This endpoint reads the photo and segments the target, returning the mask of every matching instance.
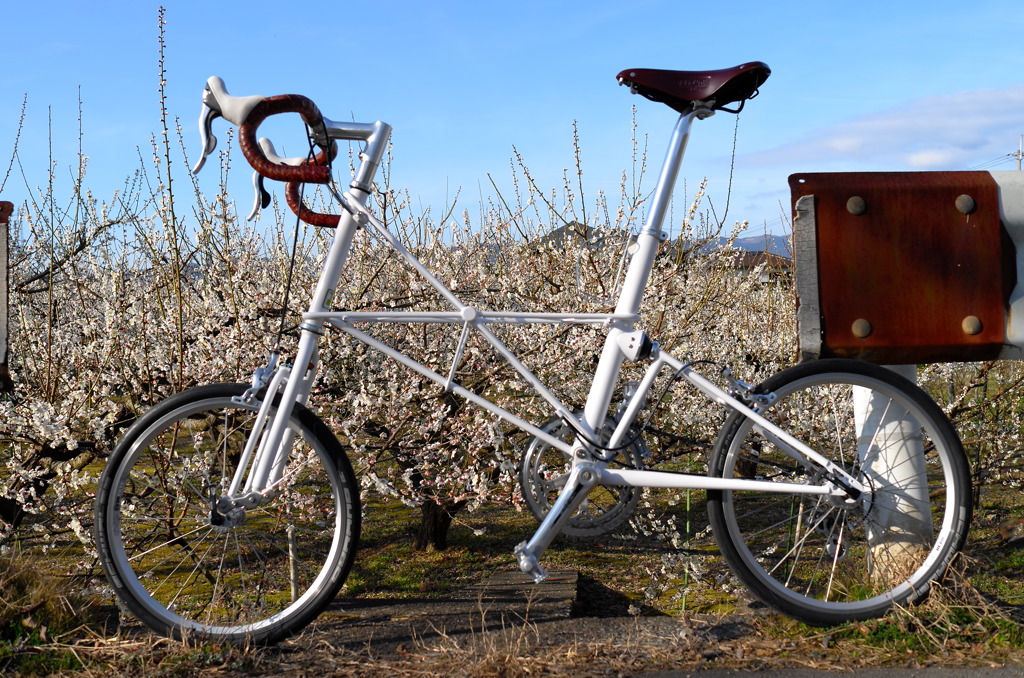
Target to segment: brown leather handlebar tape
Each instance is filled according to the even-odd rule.
[[[300,182],[286,182],[285,195],[287,204],[298,217],[302,221],[313,226],[332,228],[336,228],[340,221],[340,216],[336,214],[319,213],[312,210],[305,205],[302,199]],[[322,166],[328,163],[326,152],[321,151],[312,160],[307,160],[308,166]],[[337,145],[332,145],[331,154],[332,160],[337,152]]]
[[[297,216],[302,221],[313,226],[321,227],[336,228],[340,221],[340,215],[320,213],[314,211],[310,209],[303,203],[300,192],[301,183],[295,182],[287,182],[285,190],[285,196],[288,205]]]
[[[244,155],[250,164],[260,175],[277,181],[322,184],[330,183],[331,175],[330,168],[324,165],[304,165],[300,166],[278,165],[267,159],[257,141],[256,133],[259,126],[267,117],[284,113],[298,113],[311,128],[322,124],[322,116],[316,105],[309,99],[300,95],[279,95],[264,99],[253,108],[243,124],[239,126],[239,145]]]

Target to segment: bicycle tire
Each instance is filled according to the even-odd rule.
[[[229,483],[260,403],[235,400],[248,388],[243,384],[214,384],[185,391],[158,404],[135,423],[117,445],[101,475],[96,500],[95,537],[101,564],[119,600],[147,626],[160,634],[181,640],[196,639],[241,644],[272,644],[302,629],[331,602],[349,574],[359,537],[360,515],[358,486],[350,462],[329,428],[304,406],[296,405],[289,420],[294,437],[286,471],[270,501],[227,518],[212,507]]]
[[[891,607],[919,601],[943,574],[964,543],[972,512],[970,473],[966,456],[954,427],[933,400],[917,386],[884,367],[850,360],[834,359],[803,363],[777,373],[755,389],[755,393],[775,393],[778,399],[760,410],[761,414],[862,481],[870,489],[851,504],[826,496],[713,490],[708,496],[709,519],[720,551],[738,579],[760,599],[781,612],[812,625],[828,625],[883,616]],[[734,412],[725,423],[710,460],[710,476],[754,478],[792,483],[817,482],[823,472],[813,464],[798,463],[768,441],[746,417]]]

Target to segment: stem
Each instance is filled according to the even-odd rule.
[[[54,250],[55,246],[54,229],[54,177],[52,143],[52,108],[48,107],[48,158],[49,162],[47,195],[49,220],[49,245],[48,249],[49,263],[49,268],[47,298],[47,327],[46,350],[46,369],[44,393],[49,400],[53,401],[55,388],[52,382],[52,371],[53,323],[55,310],[54,291]]]
[[[165,202],[164,206],[167,216],[165,222],[171,254],[171,269],[173,289],[175,297],[175,318],[177,363],[175,387],[180,388],[184,380],[184,304],[182,284],[182,258],[174,202],[171,152],[166,103],[165,32],[165,8],[161,6],[158,10],[158,56],[160,116],[163,159],[165,166]]]

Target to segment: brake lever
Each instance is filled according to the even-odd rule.
[[[269,206],[271,201],[271,195],[265,188],[263,175],[258,172],[253,172],[253,185],[255,193],[255,198],[253,207],[246,221],[251,221],[256,218],[261,210]],[[277,165],[300,166],[305,165],[308,159],[299,157],[286,158],[279,156],[272,142],[267,138],[263,137],[258,140],[260,148],[268,160]]]
[[[212,131],[212,124],[214,119],[221,116],[220,112],[213,109],[205,102],[206,94],[204,91],[204,101],[199,119],[200,138],[202,149],[201,155],[191,171],[196,174],[201,170],[205,163],[207,156],[215,150],[217,144],[217,140]]]
[[[264,182],[264,177],[258,172],[253,171],[253,183],[255,194],[255,199],[253,207],[246,219],[248,221],[252,221],[257,218],[261,210],[269,206],[272,198],[271,194],[265,189]]]
[[[192,171],[197,174],[202,168],[208,155],[216,149],[217,141],[212,129],[213,122],[218,116],[239,127],[246,119],[253,108],[266,98],[259,96],[236,97],[229,94],[221,77],[212,76],[207,81],[203,94],[203,103],[199,119],[199,126],[202,149],[202,153]]]

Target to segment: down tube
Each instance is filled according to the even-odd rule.
[[[453,382],[449,387],[446,378],[382,342],[342,321],[335,321],[331,324],[361,342],[387,355],[401,364],[437,383],[481,408],[494,414],[503,420],[533,435],[550,446],[560,450],[566,454],[571,454],[572,446],[473,392]]]

